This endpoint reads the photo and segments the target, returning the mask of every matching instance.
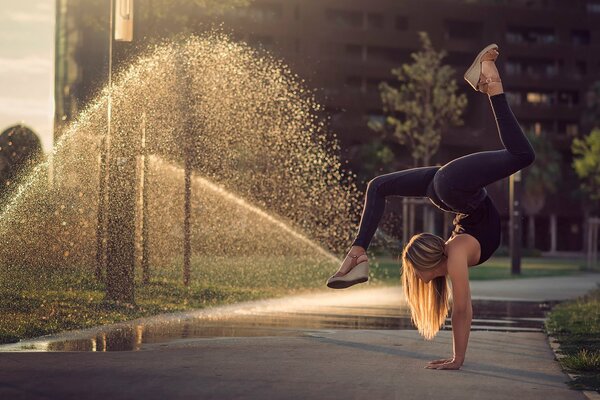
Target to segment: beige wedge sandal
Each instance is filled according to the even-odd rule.
[[[483,49],[479,53],[471,65],[464,74],[464,79],[476,90],[487,94],[487,85],[492,82],[501,82],[500,77],[489,77],[485,79],[481,79],[481,62],[483,61],[490,60],[495,61],[498,55],[497,48],[499,47],[495,44],[490,44]],[[495,52],[491,52],[490,50],[496,50]]]
[[[365,252],[359,255],[347,255],[354,259],[355,265],[346,274],[339,276],[331,276],[327,281],[327,287],[334,289],[341,289],[349,287],[359,283],[362,283],[368,281],[369,267],[368,259]],[[359,262],[359,258],[363,257],[363,260]]]

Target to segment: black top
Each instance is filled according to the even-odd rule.
[[[480,258],[476,265],[481,264],[491,257],[500,244],[501,229],[500,216],[493,202],[487,195],[477,208],[472,213],[467,214],[458,213],[454,219],[453,223],[455,227],[451,237],[461,233],[466,233],[472,235],[479,241],[481,248],[481,253]]]
[[[432,203],[442,210],[452,212],[457,214],[453,221],[454,229],[451,235],[451,238],[459,234],[464,233],[470,234],[477,239],[480,244],[481,250],[480,258],[476,265],[481,264],[491,257],[495,250],[499,247],[501,234],[501,225],[499,213],[490,197],[486,195],[485,197],[473,212],[468,214],[458,213],[441,201],[430,184],[427,195]]]

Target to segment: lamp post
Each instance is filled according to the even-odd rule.
[[[106,274],[105,278],[107,299],[134,303],[135,225],[135,147],[132,132],[121,131],[115,136],[111,130],[113,113],[112,100],[113,33],[115,41],[130,42],[133,37],[133,0],[110,0],[108,81],[107,118],[107,132],[102,144],[100,160],[100,178],[98,216],[97,260],[97,274],[105,266]]]
[[[510,238],[509,242],[511,259],[511,274],[516,275],[521,274],[521,254],[522,240],[521,217],[521,172],[520,170],[510,176],[509,181],[509,209],[510,217],[509,215]]]

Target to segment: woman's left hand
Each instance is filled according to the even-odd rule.
[[[441,369],[458,370],[462,366],[463,362],[460,361],[455,359],[449,359],[445,362],[439,363],[440,360],[437,360],[429,362],[427,366],[424,367],[427,369]]]

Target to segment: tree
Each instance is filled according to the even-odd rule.
[[[413,166],[429,166],[432,158],[438,151],[442,135],[450,125],[462,125],[461,116],[467,104],[466,94],[457,95],[457,83],[453,77],[455,72],[451,66],[441,64],[447,52],[434,49],[427,32],[419,32],[422,49],[411,54],[412,63],[406,63],[391,71],[398,81],[397,85],[391,85],[383,81],[379,86],[383,109],[386,116],[384,123],[374,118],[368,122],[370,128],[392,138],[402,145],[408,145],[413,161]],[[414,232],[414,204],[410,203],[409,212],[409,233]],[[428,208],[423,208],[423,221],[431,221]],[[432,230],[433,226],[425,226],[425,229]]]
[[[359,146],[352,148],[350,159],[355,161],[361,166],[358,168],[357,180],[360,182],[365,182],[371,179],[373,176],[384,173],[392,172],[394,167],[393,163],[395,158],[392,149],[383,141],[379,137]]]
[[[456,95],[457,83],[453,77],[455,72],[453,68],[448,65],[443,65],[442,61],[447,52],[435,50],[426,32],[419,32],[422,47],[420,51],[411,54],[414,63],[403,65],[390,71],[399,80],[397,88],[383,81],[379,86],[384,111],[387,115],[384,123],[376,120],[369,121],[369,127],[375,131],[387,133],[391,127],[391,136],[401,144],[409,146],[414,166],[429,166],[432,157],[438,150],[443,132],[451,125],[459,125],[463,123],[461,116],[467,104],[467,100],[464,94]]]
[[[43,153],[41,143],[37,135],[29,128],[21,124],[17,124],[6,129],[0,133],[0,206],[9,199],[24,177],[26,177],[34,166],[43,159]]]
[[[588,195],[591,205],[591,211],[595,212],[599,212],[600,194],[600,128],[595,128],[591,133],[582,139],[574,138],[571,148],[574,157],[572,165],[578,177],[582,180],[581,185],[582,191]]]
[[[557,189],[557,184],[560,180],[561,172],[561,158],[560,154],[553,145],[551,140],[544,135],[537,135],[530,132],[527,135],[536,155],[536,162],[526,169],[526,173],[524,181],[523,207],[528,216],[528,224],[529,222],[527,243],[529,248],[535,248],[535,215],[539,213],[544,206],[547,193],[555,193]]]

